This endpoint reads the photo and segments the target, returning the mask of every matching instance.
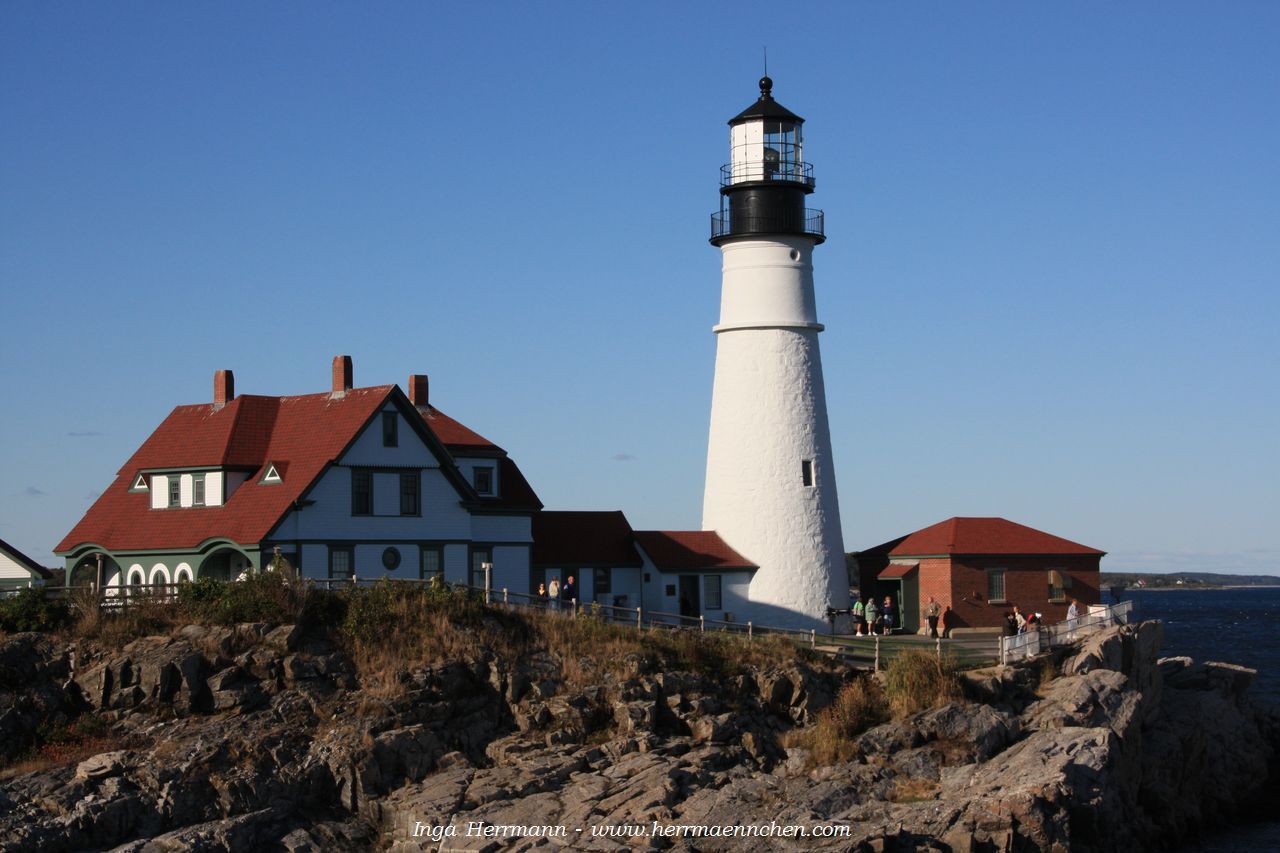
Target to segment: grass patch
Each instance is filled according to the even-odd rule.
[[[889,663],[884,675],[884,689],[892,709],[897,716],[905,716],[932,708],[959,699],[963,693],[953,665],[946,657],[940,660],[936,655],[910,649],[897,656]]]
[[[36,729],[36,744],[0,770],[0,781],[5,781],[29,773],[77,764],[94,755],[129,748],[130,744],[109,734],[109,723],[92,714],[84,714],[69,722],[43,723]]]
[[[897,781],[888,795],[888,800],[897,803],[909,803],[926,801],[936,799],[941,784],[930,780],[915,778],[904,778]]]
[[[854,739],[861,733],[889,719],[887,698],[873,677],[863,674],[843,687],[833,703],[819,714],[817,720],[803,729],[791,733],[787,739],[787,746],[808,749],[814,765],[825,766],[845,762],[855,758]]]

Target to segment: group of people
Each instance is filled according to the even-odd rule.
[[[874,597],[869,595],[863,595],[856,600],[852,608],[856,636],[871,636],[879,634],[886,636],[892,634],[894,622],[894,611],[891,596],[885,595],[882,605],[878,605]]]
[[[1016,604],[1011,611],[1005,614],[1005,633],[1010,636],[1022,634],[1039,629],[1043,622],[1043,615],[1037,612],[1023,613]],[[1073,628],[1080,616],[1079,601],[1072,598],[1066,614],[1066,623]]]
[[[574,581],[574,577],[571,575],[566,577],[563,586],[557,578],[553,578],[549,585],[545,583],[539,583],[536,595],[536,600],[554,610],[558,610],[562,606],[572,609],[577,598],[577,591]]]

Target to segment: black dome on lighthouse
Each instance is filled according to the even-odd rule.
[[[759,82],[761,94],[758,100],[733,118],[728,123],[731,127],[755,119],[768,119],[791,122],[802,125],[804,119],[790,111],[774,100],[771,93],[773,82],[771,78],[764,76]]]

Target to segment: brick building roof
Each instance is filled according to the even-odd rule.
[[[968,554],[1026,554],[1103,556],[1105,552],[1002,518],[994,517],[954,517],[859,553],[859,557],[886,554],[891,557],[919,557],[933,555]]]

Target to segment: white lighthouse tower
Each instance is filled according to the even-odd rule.
[[[806,198],[814,189],[813,169],[802,157],[802,119],[773,100],[771,78],[763,77],[758,101],[729,121],[731,162],[721,168],[721,207],[712,218],[712,243],[722,250],[723,270],[720,321],[716,327],[717,349],[702,524],[759,567],[749,586],[750,618],[762,624],[815,628],[827,623],[829,608],[848,608],[849,594],[818,338],[823,326],[818,322],[812,272],[812,249],[824,240],[822,211],[805,209]]]

